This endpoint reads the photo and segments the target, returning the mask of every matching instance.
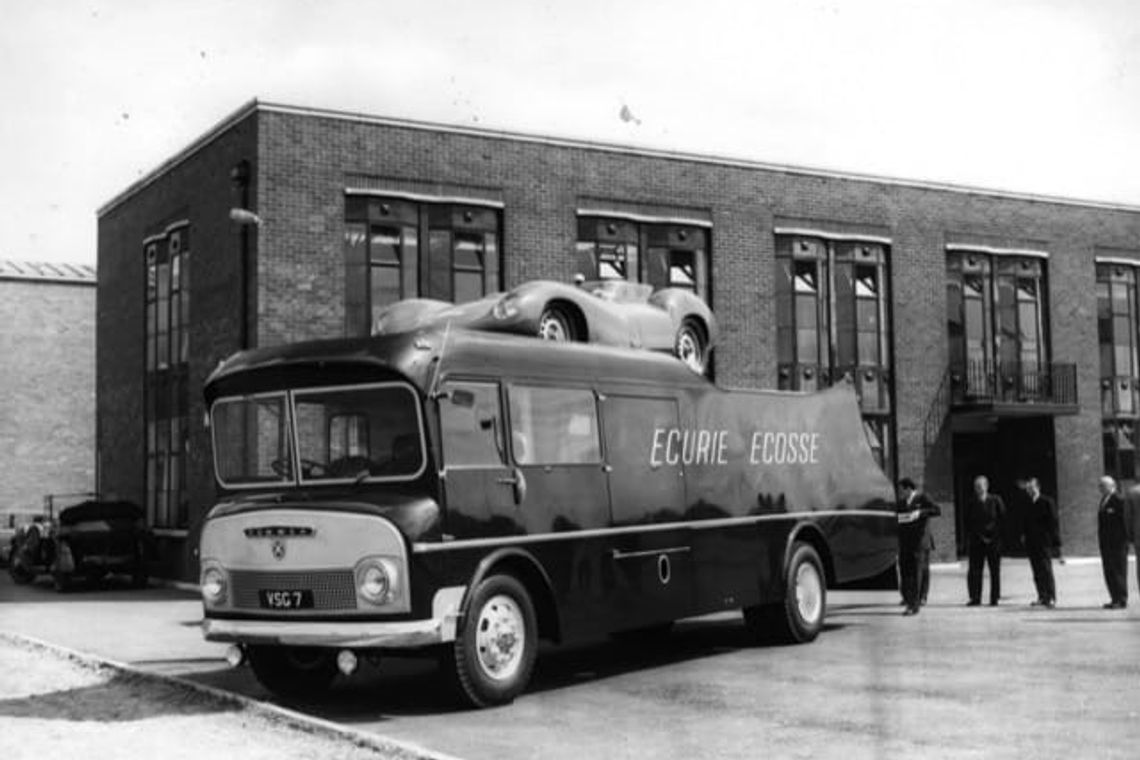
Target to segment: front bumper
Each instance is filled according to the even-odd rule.
[[[454,641],[456,637],[460,606],[466,587],[451,587],[438,590],[433,599],[431,618],[410,621],[376,622],[329,621],[323,622],[276,620],[240,620],[205,618],[202,627],[206,640],[215,642],[293,646],[315,646],[335,648],[415,648]]]

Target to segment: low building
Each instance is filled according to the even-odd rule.
[[[962,550],[961,509],[976,474],[987,474],[997,493],[1012,497],[1016,478],[1035,474],[1062,505],[1062,531],[1069,553],[1095,553],[1095,479],[1105,472],[1135,478],[1135,424],[1139,407],[1137,275],[1140,270],[1140,207],[849,174],[689,154],[294,107],[253,101],[99,209],[99,442],[102,488],[144,503],[162,541],[167,574],[195,578],[194,543],[214,490],[200,388],[219,359],[242,347],[367,333],[376,310],[399,298],[421,296],[463,301],[531,279],[620,278],[690,288],[714,306],[723,334],[714,355],[716,380],[728,385],[810,390],[839,381],[853,381],[860,394],[867,436],[888,474],[915,478],[945,509],[935,524],[938,556],[952,558]]]
[[[77,495],[93,492],[96,485],[95,324],[96,270],[89,265],[33,262],[0,259],[0,462],[4,462],[4,474],[0,481],[0,528],[24,522],[45,511],[45,497],[52,496],[63,502],[74,501]]]

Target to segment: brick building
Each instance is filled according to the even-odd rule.
[[[78,494],[94,491],[96,482],[95,425],[95,321],[96,269],[86,265],[0,260],[0,461],[5,465],[0,484],[0,526],[27,521],[33,514],[42,514],[45,496]]]
[[[1015,477],[1036,473],[1062,506],[1062,530],[1068,553],[1095,553],[1095,480],[1105,470],[1130,480],[1135,472],[1134,428],[1139,411],[1137,277],[1140,272],[1140,208],[992,191],[292,107],[254,101],[99,209],[99,438],[103,488],[147,504],[170,575],[194,578],[193,542],[214,490],[199,388],[218,360],[241,347],[367,333],[374,310],[399,297],[424,296],[460,300],[536,278],[569,280],[577,273],[691,287],[711,302],[723,331],[714,355],[716,379],[724,385],[810,389],[849,377],[860,393],[868,436],[889,475],[912,475],[945,509],[935,528],[939,556],[952,557],[960,546],[960,516],[954,507],[978,472],[989,474],[997,492],[1009,494]]]

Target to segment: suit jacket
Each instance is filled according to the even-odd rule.
[[[1109,495],[1106,499],[1102,499],[1098,508],[1098,538],[1103,541],[1107,540],[1112,543],[1123,542],[1127,540],[1125,517],[1125,501],[1115,492]]]
[[[967,505],[966,516],[966,533],[969,538],[987,544],[999,542],[1001,537],[1001,528],[1005,515],[1005,505],[1001,498],[995,494],[989,493],[984,500],[979,500],[976,495],[971,497]]]
[[[903,500],[897,501],[896,510],[899,516],[898,532],[900,551],[907,552],[922,549],[929,550],[933,549],[933,539],[929,531],[928,518],[941,515],[941,508],[921,492],[915,492],[909,503]]]
[[[1023,526],[1026,549],[1060,549],[1061,543],[1059,531],[1058,512],[1055,500],[1041,493],[1034,502],[1027,497],[1024,502]]]

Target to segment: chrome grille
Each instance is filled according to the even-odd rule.
[[[357,609],[354,574],[351,570],[325,570],[319,571],[286,572],[232,571],[230,577],[232,585],[234,607],[240,609],[260,609],[258,589],[281,590],[311,590],[313,594],[313,610],[353,610]]]

